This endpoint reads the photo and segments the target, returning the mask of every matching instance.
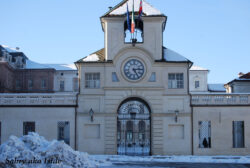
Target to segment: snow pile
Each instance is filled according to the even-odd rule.
[[[97,167],[101,163],[105,163],[101,160],[96,162],[94,159],[89,158],[88,154],[76,151],[75,151],[69,146],[62,141],[58,141],[54,140],[52,141],[48,141],[43,137],[40,136],[36,133],[28,133],[30,134],[19,138],[15,136],[11,136],[8,141],[0,146],[0,167],[4,167],[9,168],[7,167],[28,168],[46,168],[44,167],[55,168],[59,167],[62,168],[72,168],[70,167],[79,168],[91,168]]]

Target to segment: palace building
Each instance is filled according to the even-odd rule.
[[[71,92],[60,92],[60,78],[69,72],[62,72],[55,68],[50,70],[54,73],[53,81],[54,87],[53,92],[45,93],[4,93],[0,94],[0,143],[5,141],[12,134],[19,136],[33,130],[46,138],[63,140],[77,150],[95,154],[140,155],[144,156],[151,155],[247,155],[250,151],[250,93],[227,93],[223,85],[210,85],[206,82],[209,70],[195,65],[189,59],[166,47],[163,43],[163,35],[166,27],[167,17],[144,0],[142,4],[143,10],[141,18],[139,9],[140,5],[139,1],[134,2],[135,33],[131,34],[130,24],[133,20],[133,14],[132,10],[133,0],[124,0],[111,9],[100,18],[102,29],[104,33],[104,47],[89,55],[75,62],[78,77],[69,78],[75,82],[71,87]]]

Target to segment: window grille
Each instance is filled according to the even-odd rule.
[[[211,121],[199,121],[199,148],[211,148]]]
[[[29,132],[35,132],[35,122],[24,122],[23,125],[23,135],[28,135]]]
[[[85,76],[85,88],[100,88],[100,73],[86,73]]]
[[[244,148],[244,121],[233,121],[233,147],[236,148]]]

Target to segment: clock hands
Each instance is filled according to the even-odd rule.
[[[144,70],[142,69],[137,69],[133,68],[132,70],[134,71],[137,76],[138,78],[139,76],[137,72],[139,70]]]
[[[132,70],[133,70],[137,77],[139,77],[136,71],[137,70],[133,68]]]

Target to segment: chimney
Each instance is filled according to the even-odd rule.
[[[19,50],[21,48],[17,47],[16,46],[16,50]]]
[[[108,7],[110,11],[113,7],[109,6],[110,7]]]
[[[241,72],[238,74],[238,76],[239,78],[245,74]]]

